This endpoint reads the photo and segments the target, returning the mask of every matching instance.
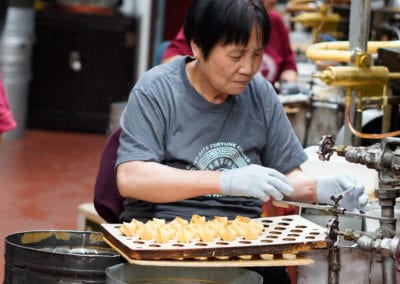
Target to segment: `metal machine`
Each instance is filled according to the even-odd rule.
[[[343,145],[352,146],[334,146],[333,136],[327,135],[321,140],[318,153],[321,160],[328,161],[334,152],[349,162],[363,165],[378,172],[378,186],[375,190],[375,196],[378,200],[381,211],[379,218],[379,228],[371,232],[348,229],[339,229],[339,215],[354,214],[338,207],[341,196],[332,196],[336,206],[316,206],[328,212],[333,216],[328,223],[328,236],[332,244],[328,257],[329,276],[328,283],[338,283],[340,268],[339,248],[337,244],[339,237],[355,243],[358,249],[369,252],[378,253],[382,256],[382,284],[400,283],[400,229],[395,227],[397,222],[395,212],[396,198],[400,197],[400,137],[400,130],[397,123],[399,115],[400,98],[398,90],[400,75],[397,64],[390,64],[389,58],[395,61],[399,59],[400,41],[367,41],[370,37],[370,26],[371,0],[352,0],[350,9],[349,41],[321,42],[311,45],[306,52],[306,57],[311,60],[334,61],[345,64],[330,67],[312,76],[327,84],[343,87],[345,95],[345,137]],[[379,131],[371,133],[364,133],[362,127],[362,113],[369,109],[377,109],[382,111],[383,115]],[[365,146],[361,146],[361,139],[372,139],[380,142]],[[360,213],[363,218],[374,218],[366,214]],[[374,54],[379,54],[379,60],[375,60]]]
[[[354,66],[330,66],[320,73],[314,75],[314,77],[319,79],[329,85],[335,85],[345,87],[345,111],[346,123],[352,133],[358,138],[370,138],[381,139],[390,136],[396,136],[400,134],[400,131],[378,134],[365,134],[361,132],[361,115],[363,111],[369,108],[384,109],[384,118],[382,126],[382,132],[388,132],[390,128],[391,112],[391,108],[393,104],[399,103],[399,96],[394,96],[389,92],[387,88],[389,80],[400,79],[400,73],[392,72],[385,66],[373,66],[372,58],[371,54],[377,52],[378,48],[392,48],[400,46],[400,41],[388,41],[384,42],[368,42],[368,50],[364,51],[349,51],[349,42],[340,42],[318,43],[313,45],[308,49],[306,54],[308,58],[318,60],[336,60],[342,62],[354,63]],[[354,109],[354,118],[351,117],[352,106]],[[360,143],[353,139],[352,144],[358,144]]]
[[[317,5],[317,12],[303,12],[293,17],[292,16],[292,21],[301,23],[304,27],[308,27],[312,29],[312,36],[313,42],[320,41],[322,34],[327,34],[334,38],[340,38],[343,36],[338,33],[338,26],[341,20],[341,16],[337,13],[333,13],[328,5],[324,4]]]
[[[324,259],[319,259],[327,264],[326,283],[334,284],[339,283],[339,279],[346,279],[347,275],[342,275],[343,265],[340,259],[347,259],[340,254],[346,254],[350,252],[339,245],[340,238],[354,244],[352,248],[366,252],[357,254],[356,257],[362,257],[371,262],[375,259],[373,255],[379,254],[380,258],[375,265],[382,265],[379,270],[361,272],[370,275],[358,281],[352,283],[366,283],[365,278],[370,278],[368,283],[375,283],[392,284],[400,282],[400,228],[396,228],[398,221],[395,212],[396,200],[400,195],[400,138],[390,137],[383,139],[381,143],[377,143],[370,146],[349,146],[341,145],[335,146],[332,136],[326,135],[321,140],[318,151],[319,159],[327,162],[335,152],[339,156],[344,157],[347,162],[365,165],[367,168],[377,170],[379,179],[378,186],[375,190],[375,196],[378,200],[380,208],[380,217],[362,212],[350,212],[338,206],[339,202],[346,192],[331,197],[335,205],[317,205],[286,201],[274,201],[275,206],[280,206],[280,203],[328,212],[330,219],[326,222],[328,243],[330,243],[330,247]],[[360,230],[346,227],[339,223],[339,216],[348,216],[379,220],[379,225],[374,231]],[[371,276],[371,272],[380,274]],[[325,272],[319,269],[319,273]]]
[[[367,147],[339,146],[335,146],[332,137],[328,135],[322,138],[318,154],[321,160],[328,160],[335,151],[339,156],[343,156],[348,162],[362,164],[370,168],[377,170],[379,174],[379,185],[375,192],[375,196],[378,198],[381,209],[380,227],[375,232],[370,232],[354,231],[350,229],[343,231],[338,230],[338,222],[336,217],[332,219],[329,233],[329,237],[333,239],[340,235],[346,239],[356,242],[358,247],[363,250],[379,252],[383,257],[383,276],[382,274],[383,283],[396,283],[396,273],[399,281],[400,279],[400,261],[400,232],[397,231],[395,213],[396,198],[400,196],[400,138],[390,137],[383,139],[381,143],[377,143]],[[335,217],[343,212],[336,211]],[[335,261],[335,256],[329,261]],[[369,218],[372,216],[363,216]]]

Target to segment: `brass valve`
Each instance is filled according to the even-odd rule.
[[[312,75],[314,78],[318,78],[322,81],[329,85],[334,85],[346,87],[367,86],[382,86],[386,85],[390,77],[390,74],[388,68],[384,66],[371,66],[371,54],[360,52],[355,52],[352,57],[355,65],[353,66],[330,66],[320,73]]]
[[[338,86],[349,87],[379,85],[386,85],[389,79],[389,72],[387,68],[383,66],[375,66],[367,68],[360,68],[353,66],[329,66],[324,70],[320,73],[317,73],[313,75],[314,78],[318,78],[325,83],[329,85],[334,85]]]
[[[345,104],[350,105],[352,97],[351,95],[354,90],[356,92],[355,103],[358,111],[362,111],[366,105],[374,105],[379,109],[383,108],[387,103],[387,86],[389,79],[393,79],[399,75],[396,73],[390,73],[387,67],[383,66],[371,66],[371,55],[366,53],[357,52],[352,55],[355,66],[330,66],[321,72],[312,75],[314,78],[318,78],[328,85],[343,86],[346,90]]]

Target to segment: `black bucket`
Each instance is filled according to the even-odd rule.
[[[146,266],[130,264],[125,263],[106,268],[107,280],[107,284],[148,284],[152,283],[163,284],[200,284],[205,283],[244,284],[259,284],[263,283],[263,279],[261,275],[254,271],[242,268],[204,267],[185,267],[151,266]]]
[[[55,283],[106,283],[106,268],[124,262],[123,258],[103,241],[102,234],[97,232],[67,231],[32,231],[28,232],[23,232],[10,235],[5,238],[5,275],[4,284],[28,283],[33,284],[38,283],[42,284]]]

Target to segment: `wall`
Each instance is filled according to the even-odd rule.
[[[182,27],[184,20],[186,11],[190,3],[190,0],[166,0],[164,28],[164,32],[163,36],[164,40],[170,40],[174,38],[180,27]]]

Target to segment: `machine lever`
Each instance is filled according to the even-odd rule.
[[[368,215],[366,214],[347,211],[346,209],[338,207],[335,207],[331,205],[320,205],[304,203],[299,202],[287,201],[281,201],[275,200],[271,203],[277,207],[287,208],[290,206],[295,206],[313,209],[319,210],[331,213],[343,215],[347,216],[360,217],[378,220],[387,221],[396,221],[396,218],[381,217]]]

